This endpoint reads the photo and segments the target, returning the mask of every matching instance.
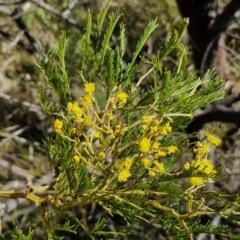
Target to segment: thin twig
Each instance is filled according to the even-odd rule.
[[[9,53],[14,46],[17,45],[24,33],[24,31],[20,31],[12,42],[5,47],[4,52],[5,52]]]
[[[14,137],[19,135],[23,133],[25,131],[31,128],[32,126],[33,125],[29,125],[25,126],[15,131],[11,134],[10,134],[5,138],[0,141],[0,147],[1,147],[10,140],[14,138]]]
[[[27,26],[24,22],[21,17],[19,17],[15,19],[15,21],[17,25],[19,28],[20,29],[24,32],[24,34],[26,37],[28,41],[32,47],[33,51],[34,54],[38,54],[39,50],[41,47],[41,43],[34,38],[30,33],[30,31],[29,31]],[[21,10],[20,10],[17,8],[16,8],[11,15],[11,16],[15,17],[14,16],[19,14],[20,12],[21,14]]]
[[[140,86],[140,85],[145,78],[153,71],[155,67],[154,66],[151,68],[142,76],[140,78],[136,85],[137,87]]]
[[[27,107],[28,109],[28,111],[36,112],[40,112],[38,111],[42,112],[42,108],[39,106],[35,104],[30,103],[26,101],[22,101],[7,94],[1,93],[0,94],[0,99],[2,98],[10,101],[14,103],[21,104],[23,106]]]
[[[216,109],[212,109],[207,111],[202,111],[201,113],[194,116],[194,120],[188,125],[187,130],[188,134],[193,133],[198,131],[202,128],[204,124],[212,122],[219,122],[232,123],[238,125],[240,124],[240,112],[235,111],[227,107],[223,106],[217,106]]]
[[[34,176],[28,173],[28,171],[17,166],[4,159],[0,158],[0,166],[6,169],[17,176],[20,177],[24,178],[28,180],[32,180],[34,177]]]
[[[31,9],[26,11],[20,12],[17,14],[13,16],[6,21],[2,23],[0,23],[0,26],[4,26],[10,23],[10,22],[15,20],[20,17],[24,16],[28,14],[36,11],[36,9]],[[9,15],[10,17],[11,13],[12,12],[8,12],[7,15]],[[6,12],[4,13],[6,14]]]
[[[0,131],[1,137],[10,137],[10,138],[15,140],[21,143],[22,143],[34,146],[35,147],[41,147],[41,143],[34,141],[35,142],[31,141],[30,141],[24,138],[17,136],[12,136],[12,134],[1,132]]]
[[[84,27],[84,26],[81,25],[75,20],[74,19],[67,16],[62,13],[54,8],[54,7],[47,3],[41,0],[31,0],[29,1],[44,9],[55,15],[64,20],[75,27],[81,31],[83,31]]]

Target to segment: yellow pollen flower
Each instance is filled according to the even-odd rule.
[[[86,94],[90,94],[91,95],[95,90],[95,84],[93,83],[85,83],[84,86],[84,90]]]
[[[199,172],[202,172],[208,174],[215,174],[216,172],[216,170],[214,170],[214,167],[211,161],[207,159],[197,159],[190,162],[191,163],[187,162],[184,165],[184,169],[188,170],[191,168],[193,168],[194,169],[193,174],[195,174]],[[189,184],[192,185],[202,185],[206,182],[210,181],[212,179],[210,178],[206,176],[207,177],[190,177],[189,180]]]
[[[84,125],[89,127],[93,125],[93,124],[92,120],[90,116],[85,116],[83,122]]]
[[[68,111],[72,111],[73,103],[72,102],[68,102],[67,105],[67,109]]]
[[[158,130],[158,126],[151,126],[150,129],[150,134],[156,133]]]
[[[184,165],[184,169],[187,170],[189,170],[191,166],[189,162],[186,162]]]
[[[221,139],[218,139],[220,138],[213,136],[215,135],[210,134],[208,130],[207,129],[205,136],[206,134],[207,139],[212,145],[216,147],[220,145],[221,143]]]
[[[67,108],[67,109],[73,113],[73,114],[79,118],[82,117],[83,112],[82,108],[79,107],[78,102],[73,102],[75,103],[70,104],[72,103],[68,103]]]
[[[128,95],[124,92],[119,92],[116,96],[117,100],[118,100],[120,105],[125,105],[127,101]]]
[[[128,157],[126,158],[124,159],[126,160],[120,161],[120,162],[116,164],[116,167],[120,170],[121,170],[125,169],[130,170],[131,167],[133,163],[133,159],[129,157]]]
[[[126,182],[127,180],[131,175],[130,171],[128,169],[124,169],[120,171],[118,175],[118,182]]]
[[[167,123],[159,129],[159,134],[164,136],[171,132],[172,130],[172,129],[169,123]]]
[[[81,97],[80,98],[81,101],[83,106],[86,107],[91,107],[92,105],[92,98],[90,94],[86,94]]]
[[[156,160],[154,161],[153,162],[156,167],[158,171],[163,172],[165,171],[165,168],[163,163],[160,163]]]
[[[77,123],[82,123],[83,122],[83,118],[76,115],[74,118],[74,121]]]
[[[152,121],[153,117],[150,115],[145,115],[147,116],[143,116],[142,119],[142,123],[147,124],[145,125],[149,125]]]
[[[60,132],[63,126],[63,121],[58,119],[56,119],[53,124],[53,126],[56,132]]]
[[[157,126],[159,125],[159,120],[157,119],[153,119],[152,124],[152,125]]]
[[[151,170],[150,169],[148,173],[150,177],[153,177],[157,174],[153,171]]]
[[[175,146],[169,146],[167,149],[167,154],[172,154],[176,152],[178,148]]]
[[[99,154],[99,158],[105,158],[105,153],[104,152],[100,152]]]
[[[112,97],[109,99],[108,100],[107,104],[108,108],[106,109],[112,110],[116,109],[116,97]]]
[[[203,171],[208,174],[215,173],[216,173],[216,170],[214,170],[214,167],[211,161],[207,159],[204,159],[203,161],[202,159]]]
[[[130,169],[133,163],[133,159],[129,157],[128,156],[125,160],[125,167],[126,169]]]
[[[148,138],[144,137],[140,142],[139,145],[140,151],[144,153],[148,153],[150,149],[150,140]]]
[[[117,162],[115,166],[116,166],[116,168],[120,170],[124,169],[124,161],[119,161],[121,162]]]
[[[199,185],[197,186],[202,185],[206,182],[205,181],[204,178],[200,177],[190,177],[189,180],[189,184],[192,185]]]
[[[196,158],[204,158],[206,155],[210,150],[210,144],[207,142],[197,142],[196,147],[197,145],[196,151],[195,149],[196,153]]]
[[[101,133],[98,131],[99,132],[95,132],[93,135],[94,138],[100,138],[101,137]]]
[[[80,160],[80,156],[78,155],[74,155],[73,160],[78,163]]]
[[[107,114],[107,117],[110,122],[112,120],[114,116],[113,117],[113,112],[112,114],[111,112]]]
[[[144,158],[141,160],[144,167],[145,168],[149,167],[150,163],[151,165],[151,160],[147,158]]]
[[[124,135],[125,131],[126,133],[127,127],[125,127],[121,124],[119,124],[115,126],[115,129],[114,134],[117,135],[117,134]]]
[[[77,132],[77,129],[74,127],[71,128],[71,133],[74,134],[78,133]]]
[[[156,152],[154,156],[155,158],[164,157],[168,154],[167,153],[161,150],[160,150]]]
[[[148,129],[148,125],[144,124],[141,126],[143,132],[146,132]]]
[[[79,138],[80,137],[83,135],[83,130],[79,129],[81,130],[77,130],[76,134]]]
[[[160,144],[159,142],[154,142],[152,146],[152,149],[155,150],[159,150]]]
[[[115,126],[115,132],[113,133],[118,134],[121,132],[122,125],[118,124]]]

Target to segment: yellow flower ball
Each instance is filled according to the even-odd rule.
[[[95,84],[93,83],[85,83],[84,86],[84,90],[86,94],[90,94],[91,95],[95,90]]]
[[[140,151],[144,153],[148,153],[150,150],[150,145],[151,147],[150,142],[151,141],[147,138],[145,137],[140,141],[139,146]]]

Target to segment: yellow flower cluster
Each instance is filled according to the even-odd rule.
[[[163,172],[165,171],[165,167],[163,163],[161,163],[156,160],[154,161],[153,162],[156,167],[158,171]]]
[[[172,131],[172,129],[169,122],[163,125],[162,126],[160,120],[156,119],[156,117],[152,115],[147,115],[142,117],[142,131],[146,133],[150,133],[152,137],[153,135],[154,137],[159,136],[164,136],[168,134]]]
[[[184,165],[184,169],[188,170],[191,169],[193,170],[193,175],[199,173],[199,172],[206,173],[207,175],[211,174],[215,174],[216,172],[212,163],[208,158],[207,160],[207,156],[210,150],[210,145],[216,146],[220,145],[221,141],[220,139],[214,136],[207,130],[206,131],[206,141],[200,142],[200,141],[196,143],[196,146],[193,151],[194,151],[195,155],[195,160],[194,160],[190,162],[186,162]],[[189,182],[190,185],[202,185],[207,182],[208,182],[212,179],[208,177],[190,177]]]
[[[73,158],[73,159],[77,164],[80,160],[80,156],[78,155],[74,155]]]
[[[118,176],[118,180],[119,182],[123,182],[127,181],[127,180],[131,175],[130,170],[133,163],[133,159],[128,157],[126,158],[124,158],[126,159],[116,164],[116,166],[119,171]]]
[[[142,165],[143,163],[144,168],[148,168],[151,164],[153,162],[151,160],[147,158],[143,158],[142,161]]]
[[[148,153],[150,150],[150,140],[148,138],[144,137],[140,142],[139,144],[139,148],[142,153]]]
[[[216,137],[210,133],[208,129],[207,129],[205,134],[207,139],[209,142],[210,143],[214,146],[216,147],[220,145],[221,143],[221,139],[220,139],[217,137]]]
[[[93,103],[92,102],[92,96],[90,94],[87,94],[83,95],[81,98],[80,96],[80,101],[81,101],[83,106],[89,108],[87,107],[91,107]]]
[[[67,103],[66,110],[66,115],[62,116],[62,120],[56,119],[54,123],[54,127],[57,133],[73,142],[74,146],[72,161],[76,164],[85,164],[93,169],[92,174],[92,179],[96,179],[100,174],[105,177],[107,172],[111,171],[111,176],[119,182],[124,182],[128,181],[135,169],[146,169],[151,177],[165,172],[165,166],[161,158],[174,154],[178,150],[176,146],[162,146],[160,142],[164,137],[169,134],[172,130],[169,122],[165,122],[159,117],[155,115],[148,115],[142,116],[142,119],[131,124],[127,123],[126,115],[121,115],[124,111],[123,107],[128,103],[129,96],[116,86],[111,93],[104,109],[100,109],[94,97],[95,85],[92,83],[85,82],[84,87],[84,94],[76,101]],[[139,130],[135,138],[130,141],[125,141],[127,134],[135,128]],[[137,151],[130,157],[124,153],[132,154],[131,147]],[[65,130],[63,132],[63,125]]]
[[[83,109],[80,107],[79,106],[78,102],[72,102],[74,103],[69,102],[67,105],[67,110],[73,114],[75,119],[75,122],[79,123],[83,122],[83,118],[82,117],[83,113]]]
[[[53,126],[55,130],[57,133],[61,133],[62,132],[63,122],[62,120],[58,119],[56,119],[53,124]]]
[[[101,112],[94,97],[95,85],[94,83],[85,82],[84,87],[84,94],[78,99],[80,101],[68,102],[66,108],[67,114],[60,119],[56,119],[53,124],[54,128],[57,133],[75,143],[74,154],[72,159],[75,163],[79,163],[80,159],[88,165],[92,167],[98,164],[102,170],[103,168],[103,164],[106,164],[106,156],[107,152],[112,151],[111,147],[115,144],[114,141],[124,135],[127,129],[121,121],[117,112],[118,110],[122,110],[122,107],[127,103],[128,95],[121,90],[117,91],[115,88],[110,96],[106,108]],[[130,170],[133,160],[127,158],[118,166],[114,166],[119,169],[118,178],[119,181],[126,181],[130,175]],[[71,132],[63,132],[63,125],[68,126]],[[94,143],[98,141],[97,145]]]
[[[120,106],[124,106],[126,104],[128,97],[128,95],[124,92],[119,92],[116,96],[117,101],[118,101]]]
[[[85,93],[88,94],[92,95],[94,93],[95,89],[95,84],[93,83],[85,83],[84,88]]]
[[[201,172],[208,174],[215,174],[216,172],[216,170],[214,170],[214,167],[211,161],[207,159],[196,159],[198,160],[194,160],[191,162],[190,163],[188,162],[184,164],[184,168],[187,170],[189,169],[193,169],[193,174],[195,174]],[[201,185],[210,180],[211,180],[210,178],[196,177],[191,177],[189,180],[189,184],[192,185]]]
[[[142,155],[142,160],[141,160],[143,167],[149,170],[149,174],[151,177],[155,176],[156,172],[164,172],[165,170],[164,164],[161,162],[159,162],[159,159],[168,155],[174,154],[178,149],[176,146],[161,146],[159,140],[170,133],[172,129],[169,122],[162,124],[160,119],[154,115],[146,115],[142,117],[141,126],[142,134],[139,141],[138,146],[139,144],[139,149]],[[146,154],[152,156],[153,161],[146,157]]]

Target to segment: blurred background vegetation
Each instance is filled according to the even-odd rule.
[[[92,15],[96,16],[101,8],[107,6],[108,1],[98,0],[46,0],[12,1],[0,1],[0,134],[0,179],[1,189],[18,189],[26,186],[26,181],[30,180],[34,183],[46,184],[51,176],[51,171],[44,148],[43,139],[54,132],[52,128],[38,105],[38,90],[45,80],[44,76],[35,64],[40,57],[51,50],[54,54],[58,40],[62,32],[67,32],[68,42],[66,53],[66,63],[73,91],[73,96],[77,98],[82,92],[82,85],[79,75],[81,63],[81,54],[79,50],[81,39],[81,34],[84,30],[88,11],[92,11]],[[110,12],[119,12],[123,13],[121,20],[126,25],[126,47],[124,58],[127,63],[134,50],[136,44],[144,29],[151,20],[157,18],[159,27],[149,39],[141,54],[149,58],[154,54],[158,53],[160,49],[172,34],[174,29],[178,29],[182,21],[175,0],[123,0],[119,1],[113,0],[110,5]],[[39,219],[34,220],[36,207],[28,205],[26,201],[11,202],[2,199],[1,222],[2,239],[9,239],[15,226],[27,232],[31,228],[37,229],[38,236],[33,239],[41,239],[43,229],[39,227]],[[239,131],[224,143],[224,148],[212,153],[211,159],[214,159],[217,166],[225,166],[226,178],[223,182],[216,183],[212,188],[217,188],[230,193],[236,190],[239,186],[240,154],[239,150],[240,140]],[[226,79],[226,84],[230,84],[235,92],[239,90],[240,60],[239,50],[240,46],[240,19],[236,19],[227,32],[227,47],[228,69]],[[138,229],[139,235],[143,234],[141,239],[151,239],[147,236],[154,236],[158,239],[165,239],[161,233],[153,233],[149,226],[136,226],[134,228]],[[83,219],[86,213],[91,220],[94,216],[103,214],[100,209],[95,210],[96,206],[89,206],[89,209],[79,209],[79,214]],[[162,63],[166,69],[173,70],[176,66],[176,52],[172,52]],[[194,70],[194,66],[191,60],[192,53],[190,48],[188,54],[188,66],[186,74]],[[97,99],[103,102],[102,85],[97,85]],[[188,33],[182,39],[183,45],[188,45]],[[113,47],[117,40],[118,31],[111,39]],[[229,125],[222,125],[223,132],[227,132]],[[113,219],[118,224],[121,228],[121,219]],[[151,79],[145,82],[145,88],[149,86]],[[240,231],[238,227],[233,226],[233,231]],[[229,1],[219,1],[222,6]],[[149,234],[144,233],[144,228],[148,228]],[[67,236],[63,239],[74,239],[73,237]],[[239,110],[239,104],[236,104],[235,109]],[[84,66],[90,70],[90,66]],[[115,228],[114,223],[110,227]]]

